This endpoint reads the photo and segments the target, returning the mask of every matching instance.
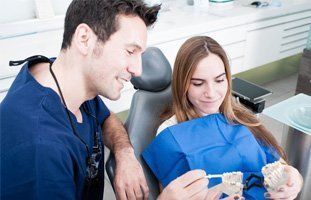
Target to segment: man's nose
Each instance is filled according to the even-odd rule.
[[[134,76],[141,76],[142,72],[142,60],[141,55],[137,55],[139,56],[135,56],[135,58],[133,58],[128,69],[129,73],[131,73],[133,77]]]

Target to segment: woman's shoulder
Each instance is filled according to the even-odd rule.
[[[172,117],[164,121],[159,127],[157,131],[157,132],[156,136],[157,135],[161,132],[168,127],[175,125],[178,123],[177,120],[176,115],[173,115]]]

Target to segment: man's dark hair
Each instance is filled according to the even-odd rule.
[[[118,24],[117,17],[118,15],[137,16],[141,18],[145,23],[147,27],[151,25],[156,21],[158,12],[159,12],[161,5],[148,6],[141,0],[73,0],[69,6],[66,13],[62,46],[61,45],[61,49],[64,50],[70,47],[71,41],[76,29],[79,24],[84,23],[88,25],[94,32],[98,37],[99,41],[104,42],[108,40],[110,36],[118,30]]]

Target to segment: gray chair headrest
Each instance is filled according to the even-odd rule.
[[[142,56],[142,75],[139,77],[134,77],[131,79],[131,83],[133,84],[135,88],[148,91],[155,92],[160,91],[164,89],[169,86],[171,82],[172,70],[170,65],[167,59],[164,55],[159,48],[153,47],[148,47]]]

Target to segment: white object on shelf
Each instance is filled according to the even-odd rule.
[[[233,5],[234,1],[232,0],[210,0],[209,3],[210,7],[214,10],[221,10],[232,9],[233,7]]]
[[[36,14],[37,18],[42,19],[50,18],[54,17],[54,11],[51,3],[50,0],[35,0],[36,10]]]

